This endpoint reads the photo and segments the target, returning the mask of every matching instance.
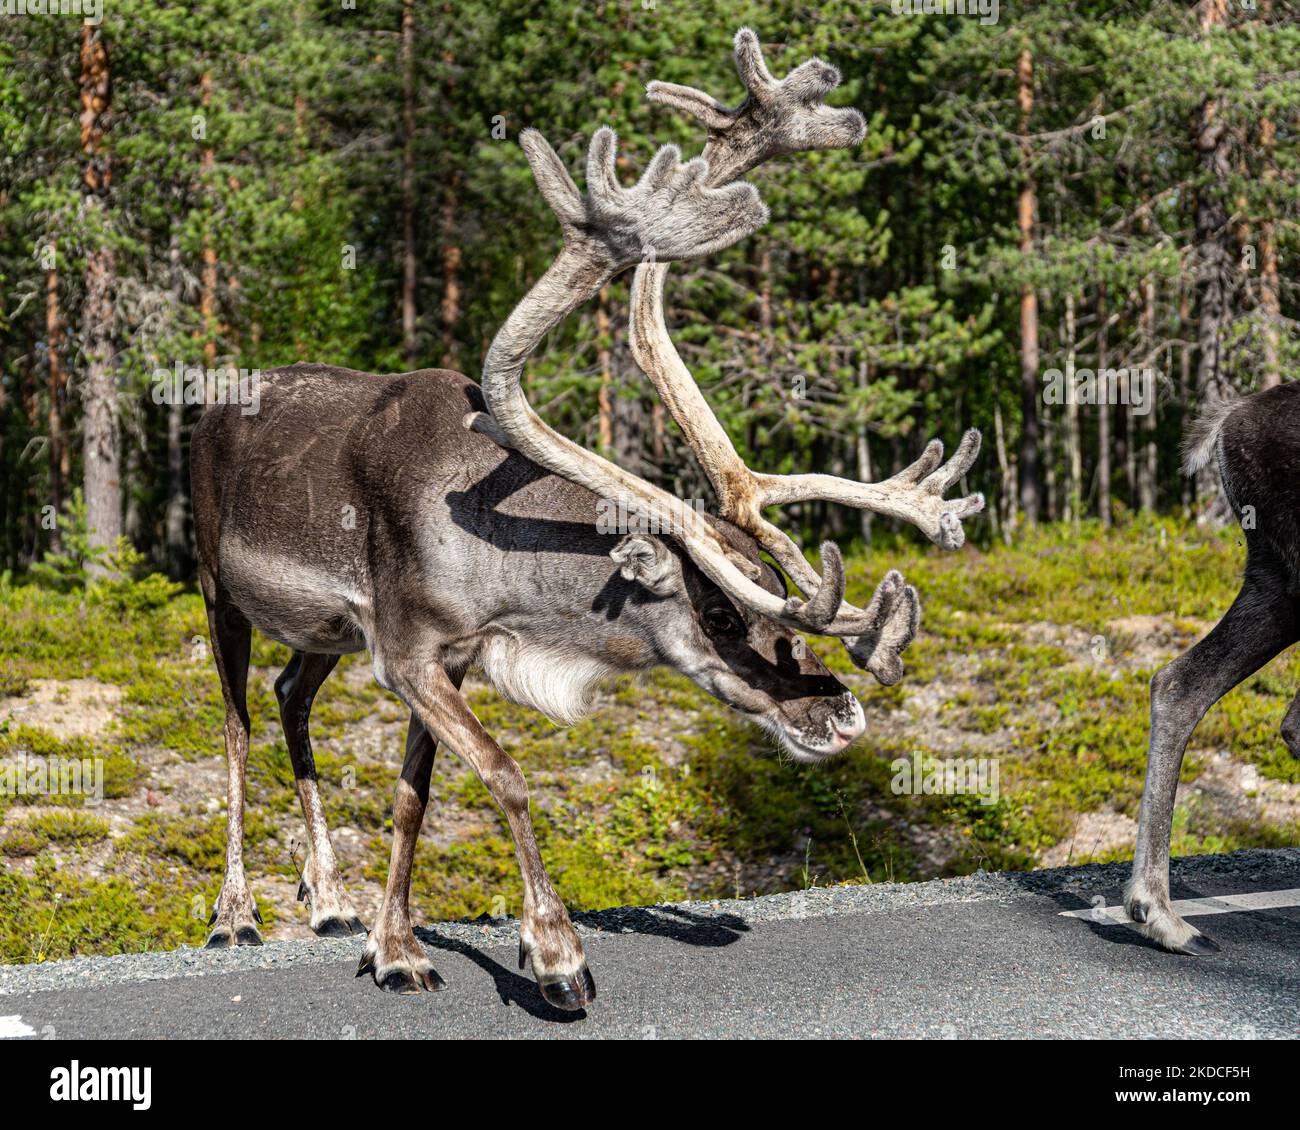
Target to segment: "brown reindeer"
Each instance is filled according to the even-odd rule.
[[[756,191],[735,178],[772,155],[856,144],[865,132],[861,114],[822,103],[840,79],[833,67],[812,59],[779,83],[768,74],[752,31],[736,38],[736,61],[748,94],[736,110],[689,89],[652,83],[650,97],[694,112],[710,129],[704,157],[683,164],[675,147],[661,149],[635,188],[623,188],[614,173],[616,138],[604,129],[591,139],[585,195],[541,136],[528,130],[520,138],[542,194],[561,222],[564,248],[499,330],[486,359],[481,386],[444,369],[376,376],[323,365],[296,365],[264,374],[258,414],[216,405],[205,413],[192,438],[193,492],[201,580],[226,707],[229,802],[227,866],[208,945],[260,943],[241,855],[249,719],[244,700],[253,625],[295,651],[275,686],[311,845],[302,883],[317,934],[362,932],[340,881],[315,776],[307,729],[312,699],[341,654],[369,650],[376,679],[412,710],[394,809],[392,862],[383,902],[359,968],[389,991],[437,990],[443,984],[412,932],[408,907],[410,872],[437,743],[446,744],[479,775],[509,821],[523,878],[520,962],[529,961],[546,1001],[578,1009],[596,996],[581,944],[539,856],[520,768],[482,727],[458,690],[468,668],[478,667],[502,694],[564,723],[583,714],[597,681],[614,673],[669,666],[774,734],[793,759],[816,761],[841,751],[865,731],[862,707],[802,640],[803,631],[843,638],[855,662],[887,684],[897,680],[920,614],[916,592],[890,571],[865,609],[845,603],[843,565],[833,544],[823,545],[821,574],[762,513],[767,505],[819,497],[907,519],[943,546],[962,544],[961,520],[983,506],[979,495],[946,502],[942,496],[976,458],[979,434],[970,432],[947,465],[936,441],[915,464],[883,483],[865,484],[824,475],[763,476],[745,468],[666,336],[661,305],[666,263],[721,249],[753,232],[767,217]],[[637,266],[631,328],[635,351],[718,491],[719,514],[710,517],[554,433],[532,413],[519,383],[525,361],[551,328],[617,274]],[[612,501],[663,532],[607,532],[600,522]],[[787,595],[786,575],[803,595]]]

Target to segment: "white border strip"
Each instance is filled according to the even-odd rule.
[[[1282,890],[1264,891],[1181,900],[1172,903],[1173,910],[1181,917],[1188,917],[1273,909],[1300,905],[1300,887]],[[1132,923],[1123,906],[1101,906],[1061,912],[1060,916],[1072,917],[1098,922],[1125,924]]]
[[[24,1038],[37,1035],[34,1029],[23,1021],[21,1015],[0,1016],[0,1039],[11,1039]]]

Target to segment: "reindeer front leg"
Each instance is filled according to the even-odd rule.
[[[520,929],[520,966],[529,960],[542,995],[553,1007],[576,1011],[595,1000],[596,992],[580,940],[541,860],[530,817],[528,788],[520,768],[482,727],[450,677],[437,664],[385,663],[386,677],[394,691],[409,705],[431,738],[453,749],[477,774],[505,814],[512,834],[523,881],[524,895]],[[384,899],[386,911],[396,883],[403,888],[409,883],[409,857],[405,877],[390,873],[389,891]],[[399,928],[382,912],[374,935]],[[419,825],[417,817],[406,841],[411,852]],[[397,840],[395,835],[394,866],[399,864]],[[367,953],[384,939],[373,937]]]
[[[446,984],[434,969],[412,929],[409,912],[409,892],[414,854],[428,798],[436,742],[413,711],[409,724],[404,761],[396,791],[393,813],[394,838],[389,872],[383,901],[374,929],[367,940],[357,972],[358,977],[369,972],[382,990],[404,994],[441,990]]]

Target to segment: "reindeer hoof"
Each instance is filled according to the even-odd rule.
[[[1181,946],[1177,948],[1174,952],[1190,956],[1207,956],[1221,951],[1221,947],[1211,939],[1203,934],[1197,933],[1192,936]]]
[[[418,994],[423,991],[438,992],[446,987],[442,978],[432,969],[422,970],[394,969],[387,974],[378,985],[383,991],[404,995]]]
[[[445,982],[427,961],[422,947],[411,933],[408,945],[383,945],[372,935],[367,942],[356,972],[357,978],[369,974],[382,991],[400,994],[413,994],[423,991],[436,992],[446,988]]]
[[[205,943],[204,949],[224,949],[242,945],[261,946],[263,941],[256,927],[250,924],[241,926],[233,930],[221,925],[212,932]]]
[[[539,981],[539,989],[544,999],[554,1007],[566,1011],[577,1011],[596,1000],[596,989],[593,977],[585,966],[575,975],[548,980]]]
[[[1220,951],[1220,947],[1181,918],[1175,911],[1169,900],[1167,890],[1151,889],[1152,885],[1135,878],[1126,889],[1124,906],[1130,920],[1141,934],[1169,952],[1189,956],[1206,956]]]
[[[356,935],[364,936],[369,932],[357,916],[346,917],[335,915],[322,920],[319,924],[312,926],[312,930],[318,937],[331,938],[344,938]]]

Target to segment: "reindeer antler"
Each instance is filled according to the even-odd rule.
[[[722,249],[756,230],[768,217],[755,189],[735,179],[770,156],[855,144],[866,130],[857,110],[827,108],[821,99],[840,82],[838,70],[814,58],[779,82],[769,74],[754,33],[744,28],[736,37],[736,62],[749,94],[734,110],[691,88],[652,82],[650,97],[691,111],[711,130],[704,156],[683,165],[676,147],[663,147],[634,189],[623,189],[614,173],[615,137],[609,129],[598,130],[590,145],[586,194],[581,194],[556,154],[535,130],[520,137],[542,195],[561,223],[565,243],[558,257],[500,328],[485,359],[482,388],[491,415],[471,413],[465,423],[607,499],[631,502],[677,538],[703,572],[737,603],[797,630],[842,637],[855,662],[889,685],[902,676],[901,652],[915,635],[920,614],[916,591],[891,570],[865,610],[844,602],[845,580],[842,559],[833,543],[823,545],[820,575],[790,538],[762,517],[763,506],[823,497],[913,521],[940,545],[961,545],[961,519],[983,507],[980,495],[947,503],[941,496],[969,467],[978,449],[978,432],[968,433],[951,462],[940,468],[941,446],[935,441],[915,464],[884,483],[869,484],[823,475],[769,476],[746,468],[673,346],[663,320],[662,291],[668,263]],[[757,570],[684,502],[554,432],[531,410],[520,383],[524,363],[546,333],[620,271],[638,263],[631,304],[632,352],[655,384],[719,494],[722,516],[750,532],[789,574],[808,599],[777,597],[759,585]]]

